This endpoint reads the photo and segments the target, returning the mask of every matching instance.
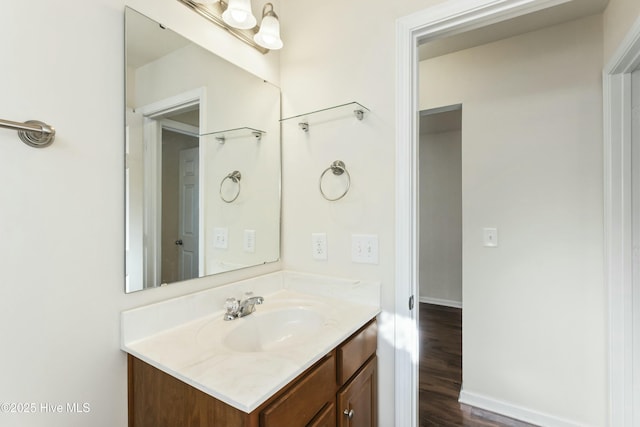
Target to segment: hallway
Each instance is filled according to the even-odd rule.
[[[532,425],[458,403],[458,399],[462,378],[462,309],[420,303],[420,354],[419,391],[419,427],[455,427],[459,426],[472,427],[535,427]]]

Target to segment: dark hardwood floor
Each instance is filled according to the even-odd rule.
[[[453,308],[420,303],[420,347],[419,394],[419,427],[435,426],[442,427],[534,427],[529,424],[465,405],[459,404],[458,399],[462,378],[462,310]]]

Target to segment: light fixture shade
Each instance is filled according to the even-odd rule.
[[[239,29],[250,29],[255,27],[256,23],[256,19],[251,10],[251,0],[229,0],[227,8],[222,14],[222,17],[225,23],[230,26]]]
[[[273,10],[273,6],[270,2],[264,5],[262,21],[259,32],[254,37],[254,41],[259,45],[265,48],[273,50],[277,50],[283,48],[283,43],[280,37],[280,24],[277,16]],[[270,7],[270,11],[266,9]]]

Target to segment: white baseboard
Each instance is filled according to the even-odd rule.
[[[420,296],[422,297],[419,297],[419,302],[450,307],[457,308],[462,308],[462,303],[463,302],[450,300],[427,297]]]
[[[518,420],[545,427],[588,427],[583,423],[565,419],[513,404],[471,392],[460,390],[459,402],[471,406],[489,411],[504,416]]]

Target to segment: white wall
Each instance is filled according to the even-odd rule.
[[[420,180],[420,247],[419,282],[420,301],[458,307],[462,305],[462,189],[461,150],[462,130],[432,133],[420,133],[419,162]]]
[[[457,103],[464,105],[462,158],[463,178],[463,390],[471,396],[500,401],[553,417],[572,421],[577,425],[606,425],[606,376],[605,291],[603,282],[602,153],[602,18],[595,16],[422,62],[420,109]],[[482,247],[482,227],[498,227],[499,248]]]
[[[121,310],[199,290],[236,279],[278,269],[277,264],[129,295],[124,295],[124,89],[123,38],[124,0],[95,0],[87,3],[70,0],[36,0],[30,3],[6,2],[0,15],[5,59],[0,74],[3,81],[0,118],[12,120],[38,119],[51,123],[57,130],[56,142],[46,149],[33,149],[20,142],[14,131],[0,130],[0,200],[0,233],[5,243],[0,248],[0,323],[2,380],[0,384],[0,402],[61,403],[88,402],[92,411],[87,414],[0,414],[2,427],[123,427],[127,425],[126,357],[119,349],[119,314]],[[262,77],[278,83],[278,54],[262,55],[228,37],[176,1],[132,0],[128,4],[173,28],[179,29],[251,69]]]
[[[604,58],[606,63],[613,54],[624,38],[633,24],[640,18],[640,3],[636,0],[609,0],[609,3],[603,15],[604,41]]]

